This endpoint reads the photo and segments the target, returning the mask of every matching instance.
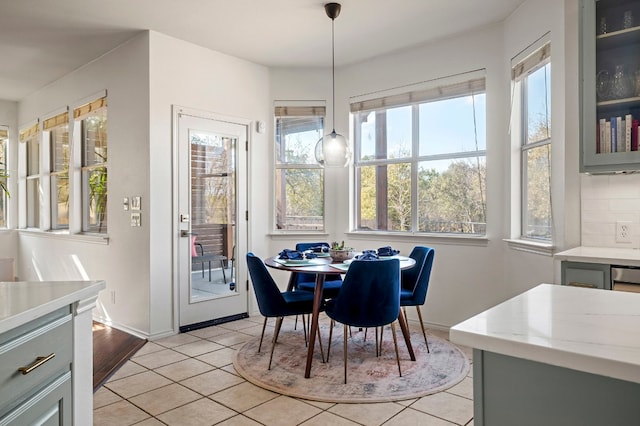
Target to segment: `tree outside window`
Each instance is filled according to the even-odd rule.
[[[548,56],[522,76],[520,83],[522,104],[522,143],[521,147],[522,157],[522,237],[537,240],[552,241],[553,235],[553,227],[551,189],[551,122],[550,107],[551,103],[550,80],[551,67]]]
[[[484,78],[388,98],[353,104],[356,154],[355,168],[356,178],[356,225],[358,230],[466,234],[482,235],[486,233],[486,147]],[[375,106],[392,104],[395,100],[400,105],[381,108]]]
[[[82,183],[82,232],[103,234],[107,232],[107,189],[108,185],[107,114],[106,98],[102,98],[75,110],[74,115],[80,126],[81,131],[82,151],[81,177]]]
[[[275,226],[277,230],[310,231],[320,231],[324,229],[324,171],[315,161],[314,150],[318,140],[323,136],[325,107],[287,106],[275,108],[275,195],[276,201]]]

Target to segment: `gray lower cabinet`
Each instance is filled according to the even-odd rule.
[[[561,281],[562,285],[596,288],[601,289],[611,289],[611,285],[610,264],[604,264],[590,263],[567,261],[561,262]]]
[[[640,418],[640,405],[637,400],[640,393],[640,384],[523,359],[496,353],[474,349],[473,359],[474,391],[474,426],[618,426],[637,425]]]
[[[73,356],[73,325],[70,307],[65,307],[0,335],[0,426],[11,425],[72,425],[72,375],[71,368]]]

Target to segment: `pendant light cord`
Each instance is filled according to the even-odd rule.
[[[335,133],[335,52],[334,31],[334,24],[335,18],[332,18],[332,117],[333,133]]]

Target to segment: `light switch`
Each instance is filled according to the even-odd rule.
[[[141,225],[141,213],[131,213],[131,226],[134,227],[140,227]]]

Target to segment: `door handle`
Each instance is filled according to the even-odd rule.
[[[191,232],[187,230],[181,230],[180,236],[183,237],[188,237],[192,235],[192,232]]]

